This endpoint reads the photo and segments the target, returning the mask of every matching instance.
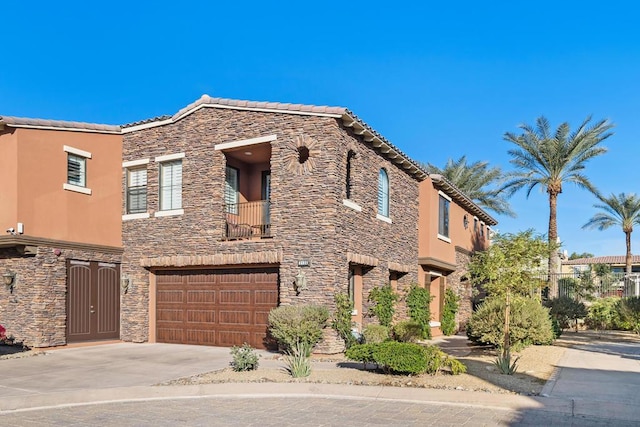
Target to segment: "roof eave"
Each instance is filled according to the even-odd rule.
[[[344,126],[351,129],[353,133],[361,138],[365,143],[369,144],[375,149],[384,157],[405,171],[419,181],[426,179],[428,175],[419,165],[408,156],[379,134],[357,116],[350,111],[346,110],[341,117]]]
[[[483,221],[491,226],[495,226],[499,223],[481,208],[459,189],[442,175],[438,174],[429,174],[429,176],[436,187],[437,188],[443,191],[463,207]]]

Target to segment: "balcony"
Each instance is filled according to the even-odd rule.
[[[271,237],[270,228],[270,202],[267,200],[249,202],[232,204],[226,204],[224,209],[225,225],[225,232],[224,239],[231,240],[259,239]]]

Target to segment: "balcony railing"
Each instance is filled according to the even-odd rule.
[[[259,238],[271,237],[270,208],[270,202],[265,200],[250,202],[233,204],[226,204],[224,209],[225,221],[225,238],[231,240]]]

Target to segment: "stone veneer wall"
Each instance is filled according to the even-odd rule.
[[[7,330],[7,335],[13,335],[17,342],[21,342],[30,347],[46,347],[66,345],[66,298],[67,294],[66,273],[66,259],[120,263],[120,255],[83,249],[60,249],[60,255],[56,255],[52,246],[38,246],[36,255],[22,255],[14,248],[0,249],[0,271],[12,270],[17,276],[13,294],[4,285],[0,286],[0,322]]]
[[[468,265],[471,259],[472,252],[460,247],[456,247],[456,270],[447,277],[447,287],[453,290],[460,299],[458,311],[456,317],[457,330],[462,331],[466,330],[466,326],[473,312],[473,288],[468,277]]]
[[[389,283],[388,262],[411,266],[412,270],[399,280],[399,289],[417,280],[417,213],[418,182],[359,140],[333,118],[273,113],[203,108],[173,124],[142,130],[124,135],[123,148],[124,161],[151,158],[148,168],[148,208],[151,218],[123,221],[123,257],[122,274],[133,278],[133,284],[122,305],[122,336],[124,340],[143,341],[148,339],[149,270],[140,266],[141,259],[179,255],[189,256],[277,251],[283,253],[280,268],[280,304],[317,303],[333,308],[335,292],[347,292],[348,272],[347,252],[351,251],[377,259],[379,264],[364,275],[364,301],[371,287]],[[222,152],[213,150],[215,144],[264,136],[274,134],[278,137],[271,144],[271,229],[273,238],[256,241],[221,241],[224,229],[223,204],[225,158]],[[183,215],[157,218],[153,215],[158,208],[158,166],[153,157],[183,152]],[[384,166],[389,174],[391,193],[390,214],[393,225],[376,219],[378,170]],[[354,180],[352,201],[363,207],[360,213],[344,205],[347,153],[350,148],[358,154],[352,172]],[[310,146],[313,169],[291,168],[291,158],[301,140]],[[303,269],[307,277],[308,289],[297,295],[292,288],[300,260],[308,260],[311,265]]]

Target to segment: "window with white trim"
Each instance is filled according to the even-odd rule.
[[[73,185],[81,187],[86,187],[86,158],[81,156],[70,153],[68,153],[67,162],[67,183]]]
[[[439,211],[438,234],[448,238],[449,236],[449,213],[450,201],[441,194],[440,193],[439,200]]]
[[[160,163],[160,211],[174,210],[182,208],[182,160],[179,159]]]
[[[224,197],[225,207],[225,212],[233,214],[238,214],[239,192],[239,170],[236,168],[230,166],[226,166],[225,177]]]
[[[126,213],[129,214],[143,213],[147,212],[147,170],[146,165],[142,167],[132,168],[126,169],[127,180],[126,181]]]
[[[378,199],[378,214],[385,217],[389,217],[389,179],[386,170],[382,168],[379,172]]]

